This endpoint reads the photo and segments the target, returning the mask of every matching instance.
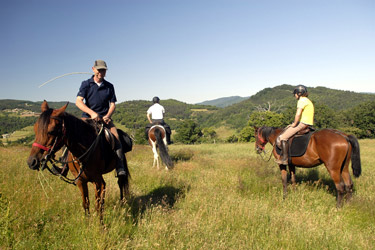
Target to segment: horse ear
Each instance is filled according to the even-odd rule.
[[[66,109],[69,103],[68,101],[64,106],[59,109],[55,110],[56,114],[55,112],[55,115],[58,116],[65,112]]]
[[[49,109],[49,108],[48,104],[46,100],[45,99],[41,105],[41,111],[43,112]]]
[[[258,127],[254,126],[253,127],[255,131],[258,130]]]

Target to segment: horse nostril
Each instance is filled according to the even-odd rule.
[[[29,166],[30,169],[34,170],[38,169],[39,165],[39,161],[34,157],[29,157],[28,161],[27,162]]]

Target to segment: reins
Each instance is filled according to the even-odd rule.
[[[267,153],[265,149],[265,145],[266,145],[268,141],[263,139],[261,135],[260,134],[260,130],[258,130],[257,137],[261,144],[260,145],[261,150],[262,148],[262,152],[265,156]],[[272,156],[272,150],[269,156],[268,160],[265,160],[265,159],[262,154],[259,153],[260,156],[263,161],[268,162],[269,162]]]
[[[266,162],[269,162],[272,157],[272,150],[269,156],[268,160],[264,160],[266,159],[260,154],[259,154],[262,160]],[[268,153],[264,150],[262,151],[264,155],[265,155]]]
[[[48,152],[48,154],[41,160],[43,161],[42,165],[41,170],[44,170],[45,168],[52,174],[60,177],[60,179],[70,184],[76,185],[76,181],[79,179],[82,174],[84,170],[84,165],[81,160],[85,157],[89,158],[94,150],[97,146],[100,140],[100,137],[104,129],[104,125],[102,123],[100,129],[100,130],[96,138],[92,144],[90,146],[81,156],[77,157],[73,156],[73,160],[69,161],[56,160],[54,157],[54,149],[58,140],[59,137],[56,137],[55,141],[51,149],[45,146],[41,145],[37,143],[33,143],[33,146],[36,146]],[[57,164],[55,163],[61,164],[61,166],[71,163],[76,163],[78,162],[80,167],[80,171],[76,178],[72,179],[65,176],[61,174],[57,174],[48,166],[48,162],[50,162],[55,170],[57,170]],[[61,141],[65,134],[65,127],[63,123],[64,131],[63,129],[64,133],[61,137]]]

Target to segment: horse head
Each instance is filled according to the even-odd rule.
[[[255,148],[258,154],[259,154],[264,151],[266,145],[268,141],[267,140],[263,134],[262,131],[263,127],[259,128],[254,126],[254,130],[255,132],[254,136],[256,140],[255,141]]]
[[[41,110],[42,112],[37,121],[34,125],[35,139],[29,156],[27,162],[30,169],[35,170],[39,170],[41,164],[49,160],[54,154],[57,151],[63,146],[63,138],[64,134],[63,127],[64,125],[63,120],[63,116],[68,104],[68,103],[59,109],[53,109],[49,108],[47,101],[44,100],[41,106]]]

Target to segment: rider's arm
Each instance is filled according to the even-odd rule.
[[[111,102],[110,105],[109,109],[107,113],[103,118],[103,119],[105,123],[109,123],[111,121],[111,117],[114,112],[116,107],[114,102]]]
[[[301,118],[302,113],[303,109],[301,108],[297,108],[297,109],[294,121],[291,125],[292,127],[296,127],[298,124]]]
[[[152,123],[152,121],[149,113],[147,113],[147,117],[149,122]]]
[[[99,117],[97,113],[92,110],[88,107],[87,107],[85,103],[83,102],[84,98],[80,96],[77,96],[76,101],[76,106],[82,111],[90,115],[91,119],[97,119]]]

